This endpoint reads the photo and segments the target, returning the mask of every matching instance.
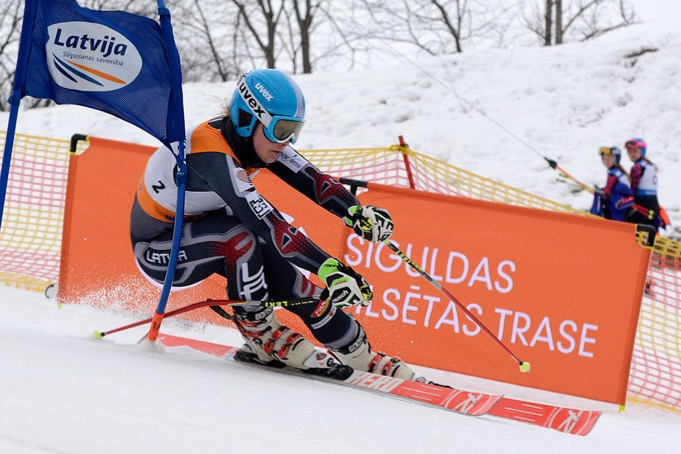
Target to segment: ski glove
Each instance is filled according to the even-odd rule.
[[[367,282],[362,277],[349,267],[338,260],[333,258],[328,258],[321,266],[317,274],[324,282],[327,287],[320,296],[323,300],[329,298],[331,303],[336,306],[342,308],[354,306],[366,306],[370,304],[373,294]]]
[[[364,207],[357,205],[348,208],[349,216],[343,218],[346,224],[352,227],[356,234],[360,237],[373,243],[377,243],[385,241],[390,238],[393,232],[394,225],[389,213],[384,209],[367,205]]]

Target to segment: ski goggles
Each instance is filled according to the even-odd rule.
[[[276,115],[271,117],[270,123],[264,126],[264,133],[267,139],[275,143],[284,143],[288,141],[295,143],[301,132],[304,122],[300,119],[295,117],[279,116]]]
[[[629,149],[638,148],[642,148],[646,147],[644,142],[640,140],[633,139],[628,141],[625,144],[625,148]]]
[[[602,156],[610,155],[614,155],[614,149],[609,147],[603,147],[599,148],[599,154]]]

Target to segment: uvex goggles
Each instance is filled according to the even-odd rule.
[[[625,147],[628,149],[639,148],[643,148],[645,145],[642,141],[638,140],[630,140],[625,143]]]
[[[603,147],[599,148],[599,154],[602,156],[609,155],[613,155],[613,149],[609,147]]]
[[[279,116],[276,115],[271,117],[268,125],[263,122],[265,136],[269,141],[277,143],[284,143],[288,141],[295,143],[301,132],[304,122],[300,119],[295,117]]]

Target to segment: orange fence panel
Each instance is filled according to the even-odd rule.
[[[629,369],[650,251],[636,244],[634,225],[477,200],[372,184],[359,196],[363,203],[387,207],[396,222],[395,243],[428,273],[454,294],[521,359],[532,362],[532,373],[521,375],[516,364],[465,315],[386,247],[362,242],[338,219],[281,183],[267,171],[262,171],[253,179],[259,191],[325,250],[345,261],[368,279],[377,295],[371,307],[354,310],[365,325],[375,348],[397,354],[416,364],[620,404],[625,402]],[[137,182],[152,148],[93,138],[84,154],[71,157],[62,256],[59,297],[61,302],[77,302],[151,313],[155,308],[161,291],[146,281],[136,269],[129,238],[128,221]],[[194,288],[171,293],[168,309],[207,298],[225,298],[225,280],[217,276]],[[215,321],[217,316],[207,311],[188,315],[194,320]],[[303,332],[301,322],[279,310],[285,321]]]
[[[451,371],[620,404],[625,402],[628,376],[640,305],[650,253],[636,242],[636,226],[540,210],[372,184],[361,197],[362,202],[388,208],[396,223],[395,243],[423,269],[454,295],[522,360],[532,362],[531,374],[521,374],[512,359],[479,329],[441,293],[404,264],[387,247],[365,244],[354,235],[348,238],[344,260],[375,284],[377,297],[369,310],[360,310],[371,332],[380,333],[380,345],[409,361]]]

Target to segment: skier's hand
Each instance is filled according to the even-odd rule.
[[[353,306],[366,306],[370,304],[373,294],[367,282],[362,277],[349,267],[338,260],[333,258],[328,258],[321,266],[317,274],[323,280],[327,287],[321,294],[322,299],[329,298],[331,303],[336,306],[343,308]]]
[[[349,226],[351,226],[357,235],[373,243],[377,243],[382,242],[390,238],[393,232],[394,225],[389,213],[384,209],[367,205],[363,207],[356,204],[348,209],[349,216],[343,218],[345,223]]]

